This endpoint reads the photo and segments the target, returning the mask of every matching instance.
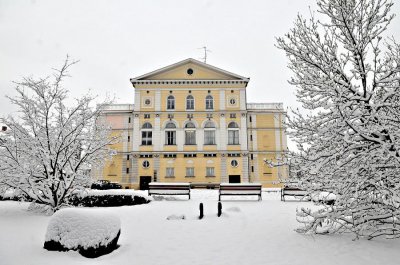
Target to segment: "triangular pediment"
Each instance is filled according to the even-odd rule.
[[[237,80],[248,81],[249,79],[244,77],[201,62],[190,58],[179,62],[165,67],[154,71],[144,75],[131,79],[131,81],[148,80]]]

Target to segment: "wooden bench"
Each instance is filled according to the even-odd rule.
[[[210,183],[201,182],[197,183],[190,183],[191,187],[191,189],[215,189],[219,188],[220,183]]]
[[[258,183],[221,183],[219,187],[219,201],[221,201],[221,196],[242,196],[257,195],[259,201],[262,200],[262,185]]]
[[[148,194],[149,196],[154,195],[188,195],[190,201],[190,183],[168,183],[154,182],[150,182],[149,185]]]
[[[292,196],[296,198],[298,197],[302,197],[299,199],[302,199],[308,195],[307,191],[304,190],[298,187],[292,187],[286,186],[281,189],[281,201],[285,201],[285,196]]]

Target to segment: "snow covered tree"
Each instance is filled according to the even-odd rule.
[[[277,39],[277,46],[286,53],[290,68],[294,74],[289,83],[297,87],[296,95],[304,110],[293,110],[287,121],[289,133],[297,144],[298,151],[291,154],[292,174],[298,178],[303,186],[315,195],[322,190],[337,194],[335,205],[319,205],[318,210],[302,209],[297,211],[297,219],[304,225],[297,230],[302,233],[324,233],[353,232],[357,238],[361,236],[369,238],[384,236],[391,238],[400,237],[400,45],[392,38],[385,38],[384,34],[394,15],[390,13],[392,2],[388,0],[318,0],[318,13],[312,13],[309,19],[298,16],[292,29],[283,37]]]
[[[19,115],[15,117],[2,118],[0,122],[5,124],[9,129],[0,136],[0,187],[12,188],[31,199],[48,210],[55,211],[64,204],[71,193],[89,185],[91,181],[88,171],[93,167],[100,166],[110,153],[108,145],[115,143],[116,138],[110,137],[110,128],[103,120],[101,116],[101,104],[93,108],[94,97],[86,95],[78,99],[69,107],[66,103],[68,96],[68,90],[63,87],[63,80],[68,74],[69,67],[75,63],[67,58],[61,69],[56,71],[51,78],[35,79],[31,77],[25,78],[20,82],[16,82],[16,88],[17,96],[9,98],[12,104],[18,105]]]

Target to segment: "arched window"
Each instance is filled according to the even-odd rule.
[[[185,145],[195,145],[196,143],[196,128],[194,124],[195,123],[189,122],[185,125]]]
[[[168,145],[176,145],[176,127],[174,123],[172,122],[168,122],[165,127],[165,144]]]
[[[228,144],[231,145],[238,145],[239,143],[239,127],[236,122],[230,122],[228,125]]]
[[[189,110],[194,110],[194,97],[192,95],[188,95],[186,99],[186,109]]]
[[[142,134],[142,145],[152,145],[152,125],[148,122],[147,122],[143,124],[142,129],[141,136]]]
[[[174,110],[175,108],[175,100],[174,96],[170,95],[167,98],[167,110]]]
[[[207,145],[215,145],[215,134],[216,128],[214,122],[210,121],[207,121],[204,127],[204,144]]]
[[[213,97],[211,95],[207,95],[206,98],[206,103],[205,101],[206,105],[206,110],[212,110],[214,109],[213,104]]]

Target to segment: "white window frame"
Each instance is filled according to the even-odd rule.
[[[216,137],[215,139],[216,133],[216,128],[215,123],[211,121],[207,121],[204,126],[204,145],[216,145]],[[214,134],[213,135],[213,137],[208,137],[210,136],[206,135],[210,133]],[[206,126],[209,124],[213,123],[213,127]],[[209,141],[209,139],[212,139],[212,141]]]
[[[206,110],[214,110],[214,99],[212,95],[207,95],[205,99],[205,106]],[[211,106],[208,105],[212,104],[211,105]]]
[[[169,145],[172,146],[176,145],[176,125],[172,122],[168,122],[165,127],[165,145]],[[169,141],[168,141],[171,137],[169,135],[171,132],[173,136],[172,139],[172,144],[169,144]],[[168,128],[169,123],[170,124],[171,124],[175,127]]]
[[[186,167],[186,175],[184,176],[189,177],[195,177],[195,168],[193,167]]]
[[[168,95],[167,99],[167,103],[166,108],[168,110],[175,110],[175,97],[172,95]],[[171,109],[170,107],[170,101],[173,103],[171,103],[172,107]]]
[[[185,145],[196,145],[196,128],[194,123],[192,122],[188,122],[185,126],[185,130],[184,128],[185,134]],[[194,125],[192,126],[194,127],[186,127],[190,124]],[[189,138],[190,134],[193,134],[191,138]],[[189,141],[190,140],[192,141]]]
[[[152,127],[151,123],[147,122],[142,125],[141,135],[142,141],[141,140],[141,145],[150,146],[152,145]],[[144,126],[148,124],[150,126]]]
[[[215,177],[215,167],[206,167],[206,177]]]
[[[236,122],[230,122],[228,125],[228,145],[240,145],[240,131],[238,126]],[[234,127],[230,125],[235,125]]]
[[[186,105],[186,110],[190,111],[194,111],[195,109],[195,99],[193,95],[188,95],[186,98],[185,107]],[[191,103],[190,107],[191,106],[194,108],[188,108],[189,99]],[[190,99],[189,98],[190,96]]]
[[[169,177],[171,178],[175,176],[174,169],[174,167],[167,167],[166,169],[166,173],[165,177]]]

